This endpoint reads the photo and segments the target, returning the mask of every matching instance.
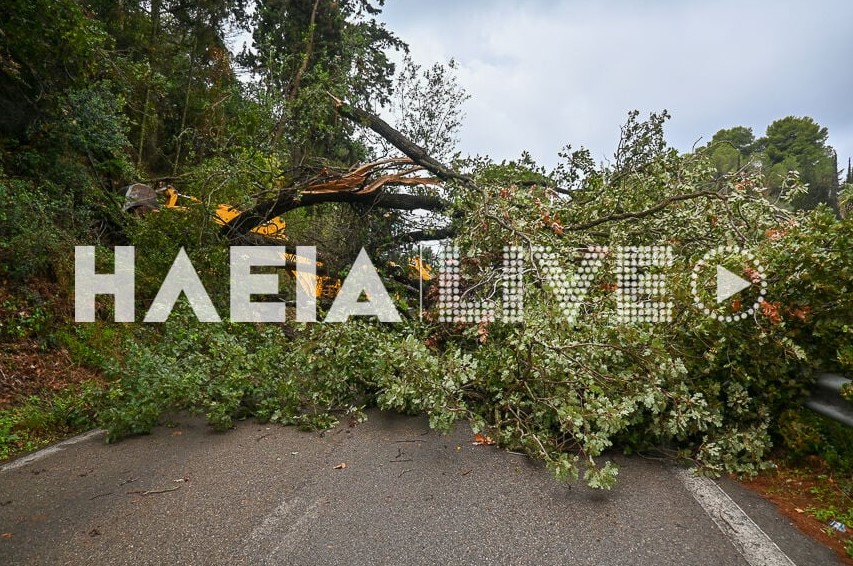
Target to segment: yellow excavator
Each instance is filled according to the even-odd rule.
[[[192,203],[203,204],[197,197],[180,194],[171,184],[156,191],[146,184],[136,183],[123,189],[125,200],[124,211],[138,214],[161,209],[187,210],[187,207],[179,204],[179,199],[184,198]],[[308,259],[286,251],[282,256],[287,263],[287,271],[295,278],[298,285],[318,298],[333,299],[337,294],[341,286],[341,280],[324,274],[324,263],[317,261],[316,265],[317,277],[312,279],[297,269],[297,264],[309,262]],[[286,222],[280,217],[276,217],[252,229],[253,233],[284,243],[288,240],[285,234]],[[419,257],[413,257],[408,260],[408,277],[429,281],[433,278],[432,267]],[[240,214],[239,210],[228,204],[218,204],[214,212],[214,220],[221,225],[225,225]],[[165,199],[161,205],[158,193]],[[395,263],[390,263],[390,267],[398,267]]]

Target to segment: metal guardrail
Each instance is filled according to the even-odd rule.
[[[852,381],[842,375],[834,374],[820,374],[817,380],[816,387],[812,395],[804,405],[820,414],[824,415],[850,427],[853,427],[853,404],[842,397],[841,391],[844,385]]]

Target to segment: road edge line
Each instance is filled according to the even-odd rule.
[[[785,554],[780,548],[717,483],[707,477],[694,475],[694,469],[678,468],[673,470],[686,488],[720,530],[726,536],[741,555],[752,566],[796,566],[792,559]]]
[[[0,466],[0,473],[17,469],[56,453],[60,452],[69,446],[77,444],[102,435],[107,432],[102,429],[95,429],[52,445],[22,457]]]

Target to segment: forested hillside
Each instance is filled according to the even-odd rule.
[[[0,375],[0,457],[31,449],[59,435],[97,425],[108,429],[110,441],[151,430],[169,410],[200,412],[220,431],[245,417],[321,430],[345,418],[360,420],[368,406],[427,414],[436,428],[467,418],[501,445],[545,461],[559,478],[581,475],[594,487],[611,487],[617,475],[607,450],[657,450],[694,459],[711,472],[751,472],[762,466],[773,445],[808,454],[825,441],[823,430],[800,408],[818,370],[853,370],[853,170],[828,144],[828,131],[809,117],[780,117],[761,134],[727,123],[708,144],[686,154],[671,147],[665,137],[666,113],[627,115],[615,156],[599,165],[585,149],[554,148],[561,161],[551,170],[525,154],[510,162],[460,154],[456,148],[466,95],[456,79],[456,63],[413,62],[403,39],[378,21],[382,0],[145,1],[9,0],[0,15]],[[280,217],[288,246],[316,246],[325,276],[344,279],[362,247],[369,253],[402,317],[388,325],[363,316],[339,324],[305,323],[256,324],[229,322],[229,247],[283,244],[252,230]],[[115,246],[135,245],[135,323],[115,323],[112,298],[98,298],[95,323],[74,322],[74,249],[96,245],[99,270],[111,271]],[[488,300],[486,311],[506,312],[504,248],[518,250],[525,287],[523,315],[512,321],[489,315],[465,320],[466,307],[442,316],[439,241],[460,249],[456,283],[467,301]],[[165,324],[141,323],[180,249],[184,248],[224,323],[201,324],[183,299]],[[717,250],[726,267],[765,283],[761,297],[714,300],[714,290],[695,283],[708,254]],[[136,182],[180,192],[180,206],[129,212],[123,188]],[[630,273],[667,281],[664,300],[635,280],[641,297],[626,298],[623,266],[638,267],[633,252],[653,246],[669,249],[666,262],[653,257]],[[424,282],[406,268],[421,243],[436,276]],[[234,206],[238,214],[223,224],[213,213],[221,203]],[[280,300],[293,301],[295,282],[284,272]],[[665,315],[627,318],[663,301]],[[319,321],[335,297],[320,297]]]

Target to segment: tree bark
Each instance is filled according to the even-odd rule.
[[[356,203],[384,209],[443,211],[448,205],[443,199],[434,196],[389,193],[384,192],[363,194],[349,191],[314,193],[301,193],[297,188],[281,191],[275,198],[261,201],[253,207],[239,215],[223,227],[223,234],[232,239],[238,239],[248,234],[251,230],[273,218],[295,209],[326,203]]]
[[[190,51],[190,64],[188,73],[186,90],[179,131],[177,136],[176,153],[172,174],[176,175],[178,170],[181,154],[181,148],[183,144],[183,137],[186,130],[186,124],[191,91],[192,88],[196,63],[196,52],[198,44],[198,35],[193,28],[193,40],[192,47]]]
[[[334,96],[337,112],[342,116],[358,124],[369,128],[381,136],[398,149],[405,155],[443,181],[457,180],[473,187],[473,181],[468,177],[460,174],[429,156],[425,149],[414,143],[379,117],[366,111],[346,104]]]
[[[149,119],[149,113],[151,94],[152,89],[151,82],[151,70],[149,66],[146,76],[146,85],[144,103],[140,125],[140,130],[138,146],[137,166],[141,169],[143,168],[144,150],[147,123]],[[161,0],[151,0],[151,29],[149,35],[149,49],[153,50],[157,44],[160,24]]]

